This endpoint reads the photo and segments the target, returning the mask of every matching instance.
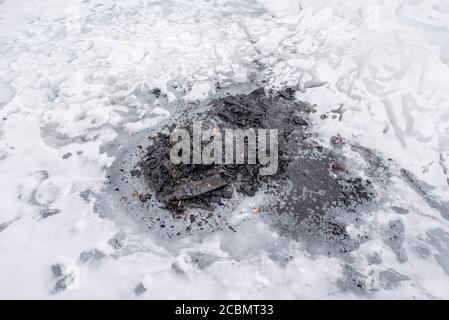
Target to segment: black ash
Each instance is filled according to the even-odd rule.
[[[239,206],[236,202],[263,192],[265,200],[256,211],[285,234],[296,236],[303,234],[312,234],[316,231],[323,232],[329,241],[346,242],[349,238],[342,225],[328,217],[328,213],[336,208],[351,212],[370,201],[373,197],[371,182],[355,175],[347,165],[340,149],[345,143],[341,137],[335,137],[328,149],[315,141],[309,118],[310,113],[315,112],[314,106],[294,99],[296,92],[291,89],[266,93],[262,88],[249,93],[214,100],[199,112],[186,108],[185,112],[178,112],[170,121],[147,136],[149,143],[143,146],[139,144],[136,151],[139,159],[129,172],[123,172],[125,182],[133,179],[142,182],[143,188],[131,196],[121,196],[126,203],[137,202],[148,210],[138,218],[151,229],[165,230],[169,237],[203,231],[209,232],[229,227],[225,213]],[[170,140],[170,133],[176,128],[185,128],[191,132],[191,124],[195,121],[202,121],[204,128],[261,129],[279,129],[278,168],[276,174],[264,176],[259,174],[260,164],[173,164],[169,157],[173,144]],[[153,213],[162,208],[166,215]],[[350,250],[349,246],[342,243],[343,250]]]

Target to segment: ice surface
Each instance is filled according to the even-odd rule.
[[[0,0],[0,298],[203,298],[449,298],[448,233],[449,171],[449,7],[446,0],[341,0],[224,1],[67,0],[22,1]],[[318,105],[313,124],[323,145],[329,144],[330,138],[339,133],[350,145],[370,148],[388,164],[388,172],[379,172],[378,202],[355,219],[348,214],[339,215],[353,239],[363,239],[357,249],[342,257],[315,252],[304,243],[283,236],[250,210],[256,200],[249,199],[233,217],[234,229],[183,238],[170,244],[138,228],[114,207],[100,206],[109,169],[119,153],[126,151],[124,137],[137,137],[174,112],[167,107],[174,100],[196,101],[222,94],[245,91],[252,84],[278,88],[290,86],[300,89],[299,98]],[[352,150],[348,144],[347,157],[363,175],[363,156],[372,159],[372,154]]]

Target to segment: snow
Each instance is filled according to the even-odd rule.
[[[92,298],[141,299],[202,298],[267,298],[306,299],[361,298],[449,298],[449,3],[445,0],[392,0],[335,1],[327,0],[232,1],[218,0],[188,1],[22,0],[0,0],[0,298]],[[381,203],[364,213],[359,225],[348,224],[347,229],[353,235],[366,234],[369,238],[346,259],[313,253],[300,242],[284,237],[251,212],[240,212],[232,219],[238,232],[222,231],[199,237],[187,237],[169,244],[137,229],[94,206],[106,182],[107,169],[116,160],[105,151],[123,132],[132,135],[152,127],[172,113],[164,107],[164,98],[147,101],[145,95],[155,87],[167,94],[167,101],[197,101],[215,95],[217,82],[223,88],[262,82],[273,87],[296,86],[304,90],[298,98],[317,104],[318,112],[312,116],[322,144],[327,144],[331,136],[339,134],[349,141],[372,149],[394,164],[392,181],[381,191]],[[416,189],[401,173],[401,167],[414,175],[422,189]],[[403,229],[400,242],[390,242],[392,225]],[[356,273],[367,288],[359,293],[350,283]],[[340,108],[342,112],[341,120],[330,117],[323,120],[319,116]],[[52,266],[62,265],[60,276],[53,273]],[[114,247],[110,243],[118,234],[122,235]],[[66,283],[64,290],[54,290],[62,282]],[[135,294],[140,283],[145,291]]]

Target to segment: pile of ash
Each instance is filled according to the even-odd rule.
[[[242,95],[215,100],[210,106],[210,111],[195,119],[195,121],[201,120],[205,127],[219,128],[220,137],[226,136],[223,128],[236,129],[278,129],[278,156],[276,174],[268,176],[259,174],[263,166],[259,162],[248,164],[247,152],[244,164],[235,164],[236,157],[234,153],[232,163],[208,164],[193,164],[191,153],[189,164],[173,164],[170,158],[170,151],[174,144],[170,140],[170,133],[159,133],[150,138],[152,142],[148,148],[146,155],[140,163],[141,172],[147,181],[149,187],[153,190],[158,201],[164,204],[171,212],[182,213],[187,208],[199,208],[213,211],[214,205],[222,203],[223,199],[228,199],[232,197],[234,190],[246,196],[253,196],[259,189],[261,185],[279,177],[284,173],[291,156],[285,149],[286,143],[293,137],[292,132],[299,129],[300,136],[293,139],[306,139],[307,132],[303,129],[308,126],[305,119],[312,110],[311,106],[305,103],[300,103],[293,101],[293,91],[282,92],[275,96],[266,96],[263,90],[257,90],[248,95]],[[208,145],[212,141],[202,141],[201,150]],[[192,127],[188,125],[189,138],[193,136]],[[168,132],[173,132],[174,127],[170,127]],[[226,151],[223,144],[222,154]]]
[[[144,186],[137,197],[127,198],[128,204],[136,198],[148,208],[139,218],[149,229],[162,228],[170,237],[201,230],[209,232],[229,226],[223,214],[227,205],[237,198],[241,200],[262,193],[265,199],[258,209],[271,224],[276,226],[285,234],[309,233],[311,229],[348,239],[343,227],[324,218],[330,210],[338,207],[349,212],[370,201],[374,197],[370,181],[356,176],[346,165],[340,149],[345,142],[339,137],[332,139],[333,148],[324,147],[315,141],[313,129],[309,122],[310,113],[315,112],[315,107],[295,98],[296,92],[290,89],[266,93],[262,88],[250,93],[216,99],[199,111],[189,109],[179,112],[150,135],[146,146],[139,145],[138,160],[132,168],[128,167],[124,181],[138,180]],[[261,175],[261,163],[250,164],[203,164],[174,164],[170,157],[170,152],[177,141],[171,141],[170,134],[176,128],[185,128],[190,140],[193,135],[192,123],[200,120],[204,129],[218,130],[224,137],[226,129],[278,129],[277,170],[272,175]],[[214,140],[207,140],[200,143],[202,149]],[[188,155],[190,160],[194,157],[193,153]],[[160,213],[161,207],[165,214]]]

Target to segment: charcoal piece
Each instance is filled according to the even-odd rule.
[[[210,177],[207,177],[203,179],[195,181],[188,181],[178,186],[174,189],[173,198],[176,200],[183,200],[193,198],[203,194],[207,193],[225,186],[227,184],[226,180],[221,177],[221,176],[217,174]]]

